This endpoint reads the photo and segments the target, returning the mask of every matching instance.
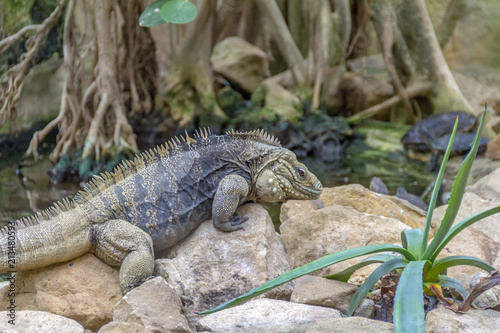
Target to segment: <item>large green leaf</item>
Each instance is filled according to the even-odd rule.
[[[437,256],[436,250],[440,245],[452,226],[461,204],[467,181],[468,176],[479,147],[486,111],[486,109],[482,115],[478,130],[474,139],[471,150],[461,165],[453,185],[447,209],[442,221],[434,237],[421,258],[422,259],[427,259],[434,260]]]
[[[460,292],[465,299],[467,296],[467,292],[466,290],[460,282],[445,275],[439,275],[437,282],[441,287],[453,288]]]
[[[439,192],[446,167],[447,162],[449,158],[451,151],[458,124],[458,118],[457,118],[446,150],[439,170],[437,178],[435,182],[428,209],[421,245],[420,254],[426,253],[427,247],[428,237],[432,220],[433,213],[436,203]],[[425,256],[419,256],[419,259],[425,259]]]
[[[435,250],[430,259],[433,260],[438,256],[441,251],[458,233],[465,229],[469,226],[485,218],[500,212],[500,206],[495,207],[474,215],[463,220],[452,227],[449,231],[444,239],[443,239]]]
[[[157,25],[166,23],[166,21],[161,17],[160,13],[160,9],[168,0],[157,0],[150,4],[139,17],[139,25],[145,27],[149,27]]]
[[[214,308],[200,313],[201,314],[207,314],[215,312],[234,306],[250,299],[266,292],[278,286],[304,275],[336,263],[364,255],[382,252],[397,252],[402,254],[409,260],[415,260],[414,256],[408,251],[399,246],[388,244],[376,244],[345,250],[322,257],[314,261],[285,273],[270,281],[254,289],[243,295],[233,299]]]
[[[467,265],[477,267],[485,270],[489,272],[495,269],[491,265],[480,259],[468,256],[449,256],[434,262],[431,268],[430,268],[425,272],[424,281],[427,282],[435,282],[440,274],[446,269],[450,267],[461,265]]]
[[[382,253],[384,254],[378,254],[371,257],[365,259],[359,263],[352,266],[340,272],[325,276],[323,277],[325,278],[338,281],[347,282],[353,273],[359,269],[369,265],[379,263],[383,263],[392,259],[396,259],[401,257],[392,254],[388,254]]]
[[[396,333],[408,332],[411,333],[421,333],[425,332],[425,317],[423,297],[423,280],[422,276],[425,266],[431,263],[428,261],[410,261],[403,271],[398,284],[394,304],[394,311],[393,315],[394,327]]]
[[[418,229],[405,230],[401,233],[402,243],[403,247],[409,251],[417,258],[420,256],[421,246],[423,238],[423,233],[421,229],[417,228]]]
[[[160,9],[160,13],[161,17],[165,22],[169,22],[177,24],[183,24],[188,23],[192,21],[196,18],[197,12],[196,6],[187,0],[170,0],[163,5]]]
[[[392,259],[384,263],[377,268],[363,283],[358,289],[355,293],[352,298],[348,309],[347,314],[349,316],[353,315],[355,311],[364,298],[371,289],[376,282],[386,274],[395,269],[404,267],[407,265],[407,261],[403,259],[398,257],[399,258]]]

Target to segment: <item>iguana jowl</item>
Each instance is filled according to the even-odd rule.
[[[113,173],[104,173],[95,177],[75,196],[74,200],[64,199],[43,212],[11,223],[0,230],[0,272],[29,270],[72,259],[90,251],[107,264],[114,266],[121,266],[119,276],[121,288],[124,293],[139,285],[154,272],[154,252],[173,246],[185,237],[202,222],[212,217],[214,226],[223,231],[232,231],[244,228],[241,224],[249,218],[235,215],[236,208],[246,201],[262,201],[275,202],[290,199],[316,199],[322,191],[322,185],[304,165],[298,162],[292,152],[280,146],[279,141],[263,131],[233,132],[220,136],[212,135],[209,130],[202,130],[192,137],[187,136],[173,139],[165,144],[139,155],[132,161],[126,161],[116,167]]]

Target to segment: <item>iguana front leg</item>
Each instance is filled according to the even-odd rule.
[[[249,191],[249,186],[246,180],[241,176],[232,174],[227,176],[222,179],[215,194],[212,209],[213,224],[217,229],[224,231],[233,231],[243,229],[242,223],[248,220],[248,216],[243,216],[241,217],[235,213],[239,205],[247,198]]]

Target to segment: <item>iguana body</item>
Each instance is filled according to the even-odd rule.
[[[196,134],[194,139],[188,136],[170,141],[166,144],[137,156],[135,160],[122,163],[113,172],[94,177],[73,200],[64,199],[42,213],[13,222],[0,230],[0,272],[29,270],[72,259],[90,251],[109,265],[120,266],[120,282],[123,293],[130,290],[152,275],[154,267],[154,252],[173,246],[185,237],[202,222],[212,217],[215,227],[224,231],[239,230],[247,217],[235,215],[236,208],[246,201],[284,201],[288,199],[316,199],[322,191],[321,184],[314,175],[308,172],[306,167],[297,161],[293,153],[281,147],[276,139],[262,131],[242,133],[234,132],[221,136],[215,136],[204,130]]]

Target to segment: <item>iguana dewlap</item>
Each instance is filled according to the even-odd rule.
[[[235,215],[236,209],[243,203],[249,201],[261,201],[275,202],[290,199],[316,199],[322,191],[322,183],[300,163],[292,152],[280,146],[278,140],[262,131],[245,132],[233,132],[220,136],[212,135],[208,130],[200,130],[192,139],[188,136],[174,139],[117,166],[111,174],[107,172],[93,178],[72,200],[64,199],[43,212],[10,223],[0,230],[0,272],[29,270],[72,259],[90,251],[107,264],[114,266],[121,266],[119,275],[121,287],[124,293],[139,285],[154,272],[154,251],[169,248],[184,238],[202,222],[212,217],[215,227],[226,232],[242,229],[242,224],[248,217]]]

